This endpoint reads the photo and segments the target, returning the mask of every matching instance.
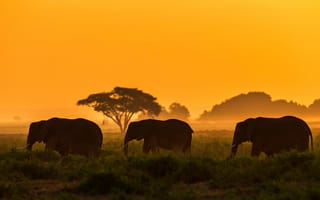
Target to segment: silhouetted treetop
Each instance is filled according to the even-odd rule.
[[[168,119],[173,118],[179,119],[187,121],[190,116],[190,113],[187,107],[179,103],[175,102],[171,104],[170,105],[168,110],[164,107],[161,108],[161,110],[160,114],[155,118],[159,119],[164,120]],[[140,119],[146,119],[148,116],[142,114],[137,118]]]
[[[169,112],[172,116],[172,118],[178,118],[186,120],[190,117],[190,113],[187,107],[183,105],[182,105],[179,103],[176,102],[172,103],[169,107]]]
[[[158,117],[158,118],[163,119],[167,119],[174,118],[184,120],[188,120],[189,116],[190,118],[190,113],[187,107],[179,103],[175,102],[169,106],[169,110],[168,111],[163,107]]]
[[[102,112],[106,116],[111,119],[117,124],[118,124],[122,133],[126,131],[129,122],[134,114],[141,112],[149,116],[154,116],[159,114],[161,110],[161,106],[156,102],[156,98],[149,94],[135,88],[116,87],[110,92],[105,92],[94,94],[89,95],[86,99],[79,100],[76,105],[86,105],[94,108],[95,111]]]
[[[271,96],[263,92],[250,92],[246,94],[241,94],[226,100],[220,104],[214,105],[210,111],[205,111],[200,117],[201,120],[208,120],[231,119],[241,119],[249,117],[266,116],[272,116],[293,115],[304,116],[307,112],[307,107],[292,101],[287,101],[282,99],[273,101],[272,100]]]
[[[308,108],[310,114],[313,115],[320,115],[320,99],[316,99]]]

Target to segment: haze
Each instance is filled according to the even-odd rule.
[[[188,107],[193,118],[198,117],[203,111],[228,98],[243,92],[254,91],[264,91],[271,94],[273,98],[293,100],[306,105],[311,104],[313,100],[320,97],[319,87],[320,61],[319,57],[320,47],[320,2],[314,0],[298,1],[252,0],[245,1],[233,0],[224,1],[192,0],[188,1],[176,0],[153,1],[141,0],[134,1],[124,0],[93,0],[89,1],[73,0],[35,0],[31,1],[3,0],[0,3],[0,63],[1,68],[0,89],[1,93],[0,122],[6,122],[16,120],[33,120],[55,116],[68,117],[77,117],[102,118],[101,114],[96,113],[89,108],[76,106],[76,102],[92,93],[112,90],[116,86],[138,88],[157,97],[160,104],[166,106],[174,102],[178,102]]]

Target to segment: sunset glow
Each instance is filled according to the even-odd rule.
[[[232,96],[251,91],[265,91],[274,98],[292,100],[307,105],[320,97],[320,25],[320,2],[315,0],[297,1],[255,0],[244,1],[234,0],[223,1],[197,0],[184,1],[180,0],[149,1],[109,0],[76,1],[72,0],[35,0],[31,1],[4,0],[0,1],[0,64],[1,68],[0,89],[1,93],[0,122],[12,121],[16,119],[31,120],[46,118],[53,116],[76,117],[82,116],[94,119],[102,119],[102,115],[94,112],[91,108],[75,106],[77,101],[93,93],[108,91],[117,86],[138,88],[155,96],[161,105],[167,106],[174,102],[178,102],[189,107],[192,118],[196,118],[204,111]]]

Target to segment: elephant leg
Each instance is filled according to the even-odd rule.
[[[253,150],[252,148],[251,155],[252,156],[259,156],[260,155],[260,151],[256,150]]]
[[[253,143],[251,152],[251,156],[259,156],[261,152],[260,148],[254,143]]]
[[[159,153],[159,148],[155,146],[154,145],[151,149],[151,152],[154,153]]]
[[[143,153],[148,154],[150,150],[151,150],[150,145],[148,142],[144,141],[143,148]]]
[[[149,143],[150,149],[152,153],[158,153],[159,151],[159,147],[158,142],[159,138],[156,137],[156,134],[153,134],[149,139]]]
[[[51,144],[46,143],[45,148],[46,151],[53,151],[54,150],[53,146],[49,145]]]
[[[274,153],[273,152],[269,152],[265,154],[269,157],[273,157]]]
[[[189,146],[185,146],[182,151],[184,152],[182,153],[190,153],[191,151],[191,147]]]
[[[57,143],[55,139],[49,139],[46,141],[45,150],[48,151],[52,151],[56,150],[56,143]]]
[[[61,154],[60,155],[64,156],[68,154],[63,150],[61,149],[57,151]]]
[[[62,156],[67,155],[69,154],[67,153],[70,153],[68,149],[68,146],[70,146],[66,144],[61,142],[57,142],[55,150],[57,150]]]
[[[151,151],[151,152],[156,153],[154,152],[159,152],[159,147],[157,142],[157,138],[153,135],[149,136],[151,137],[147,137],[144,139],[143,152],[147,154]]]

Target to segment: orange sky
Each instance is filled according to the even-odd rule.
[[[283,98],[296,101],[308,105],[315,99],[320,97],[319,85],[320,81],[320,1],[316,0],[295,1],[275,0],[163,0],[159,1],[141,0],[34,0],[30,1],[20,0],[0,0],[0,88],[1,94],[0,121],[11,121],[17,116],[24,120],[47,118],[53,116],[76,117],[100,117],[88,108],[75,106],[76,101],[92,93],[108,91],[116,86],[136,87],[157,97],[160,104],[167,106],[175,101],[187,106],[195,118],[206,109],[210,109],[215,104],[240,93],[251,91],[265,91],[276,99]]]

